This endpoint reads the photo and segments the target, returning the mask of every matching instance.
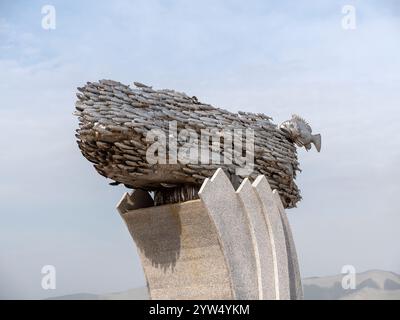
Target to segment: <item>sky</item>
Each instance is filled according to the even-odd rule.
[[[75,293],[105,293],[124,290],[146,285],[136,248],[115,206],[126,189],[109,185],[80,153],[73,135],[79,121],[73,116],[76,88],[88,81],[112,79],[128,84],[138,81],[159,88],[169,88],[195,95],[201,101],[233,111],[261,112],[273,117],[275,124],[289,119],[294,112],[310,122],[314,132],[322,135],[322,152],[298,150],[302,170],[296,181],[304,197],[296,209],[287,210],[293,231],[303,277],[339,274],[344,265],[353,265],[358,273],[370,269],[381,269],[400,273],[400,201],[400,133],[400,2],[392,0],[332,1],[206,1],[44,1],[0,0],[0,192],[0,298],[37,299]],[[44,290],[41,285],[43,265],[56,266],[57,285],[55,290]],[[43,5],[53,5],[56,11],[56,29],[42,29]],[[344,5],[354,5],[356,20],[355,30],[342,27]]]

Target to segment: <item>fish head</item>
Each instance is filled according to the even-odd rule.
[[[284,121],[279,127],[279,130],[287,137],[292,139],[298,135],[298,128],[297,123],[291,120],[286,120],[288,121]]]

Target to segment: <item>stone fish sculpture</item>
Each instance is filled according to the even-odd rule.
[[[112,184],[123,184],[130,188],[155,192],[155,205],[185,201],[198,198],[197,193],[204,180],[212,175],[219,166],[230,176],[234,184],[238,185],[246,176],[253,180],[260,174],[265,175],[272,188],[277,190],[285,207],[292,209],[301,198],[300,192],[294,181],[296,172],[300,171],[295,144],[305,146],[308,151],[311,141],[320,149],[317,138],[310,139],[306,133],[312,129],[295,119],[290,120],[294,125],[283,124],[279,127],[271,122],[271,118],[265,115],[244,112],[234,113],[199,102],[197,98],[172,90],[155,90],[151,87],[135,82],[133,87],[111,80],[101,80],[97,82],[88,82],[78,89],[75,115],[79,118],[79,127],[76,131],[77,142],[84,157],[92,163],[99,174],[114,181]],[[234,161],[230,164],[175,163],[157,164],[148,163],[146,155],[151,143],[146,138],[146,134],[153,129],[165,132],[168,138],[171,121],[176,121],[176,130],[189,129],[200,135],[202,129],[212,128],[220,130],[250,129],[254,131],[254,164],[252,172],[247,175],[235,175],[235,169],[239,164]],[[228,152],[219,146],[218,151],[222,157]],[[210,143],[209,148],[215,152],[214,145]]]
[[[300,147],[304,147],[307,151],[311,149],[311,143],[313,143],[319,153],[321,149],[321,135],[317,134],[313,135],[311,127],[305,120],[297,115],[292,115],[292,119],[284,122],[280,125],[279,129],[290,139]]]

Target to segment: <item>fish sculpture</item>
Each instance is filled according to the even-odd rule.
[[[295,144],[309,148],[309,144],[313,143],[320,149],[318,139],[311,135],[311,128],[296,117],[279,127],[271,122],[272,118],[260,113],[239,112],[235,113],[200,102],[197,98],[169,89],[156,90],[149,86],[136,82],[131,86],[112,80],[101,80],[97,82],[88,82],[78,89],[75,114],[79,120],[79,127],[76,131],[77,142],[84,157],[94,164],[96,171],[103,176],[112,180],[111,185],[123,184],[128,188],[145,190],[154,192],[156,205],[185,201],[197,198],[197,192],[205,179],[211,177],[217,168],[221,167],[231,178],[233,184],[236,188],[244,178],[254,179],[261,174],[267,178],[272,188],[277,190],[286,208],[295,207],[301,196],[295,181],[297,171],[300,171]],[[218,155],[217,162],[204,163],[195,159],[177,159],[176,152],[170,152],[174,147],[178,148],[178,156],[186,149],[211,152]],[[209,140],[205,137],[206,144],[200,148],[179,138],[185,130],[193,137],[200,137],[203,143],[203,131],[207,129],[222,135],[220,141]],[[252,150],[234,149],[228,138],[221,133],[236,130],[253,132],[250,138],[246,136],[243,142],[243,148],[248,142]],[[149,160],[149,151],[156,149],[155,144],[161,141],[149,139],[149,133],[158,132],[167,144],[157,148],[155,154],[165,162]],[[250,170],[246,172],[235,170],[243,165],[243,158],[247,159],[247,155],[252,161]]]
[[[312,134],[312,128],[304,119],[297,115],[292,115],[291,119],[283,122],[278,128],[292,141],[299,147],[304,147],[307,151],[311,149],[311,143],[313,143],[319,153],[321,149],[321,134]]]

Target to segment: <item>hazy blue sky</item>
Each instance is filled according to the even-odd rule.
[[[278,124],[296,112],[309,120],[315,132],[323,135],[322,153],[299,151],[299,158],[303,171],[296,180],[304,198],[297,208],[289,211],[303,276],[339,274],[343,265],[352,264],[359,271],[376,268],[400,272],[400,185],[400,1],[393,1],[176,1],[28,1],[0,0],[0,197],[0,298],[36,298],[80,292],[100,293],[124,290],[145,284],[135,246],[114,207],[125,190],[121,187],[111,187],[80,154],[73,135],[78,121],[73,115],[76,87],[87,81],[110,78],[129,84],[136,80],[160,88],[173,88],[196,96],[202,101],[229,109],[262,112],[273,117]],[[47,263],[57,267],[57,290],[45,292],[41,287],[41,267]],[[344,30],[341,25],[342,5],[355,5],[357,25],[356,30]],[[43,30],[41,9],[46,3],[56,7],[56,30]]]

